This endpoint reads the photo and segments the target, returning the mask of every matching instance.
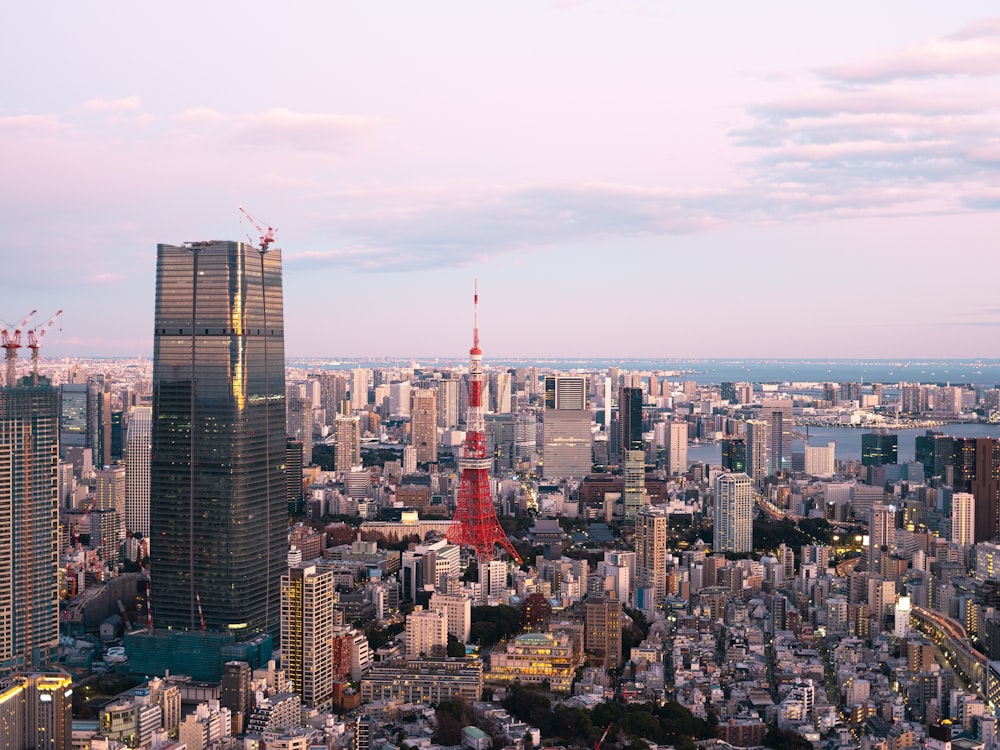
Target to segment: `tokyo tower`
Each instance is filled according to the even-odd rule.
[[[498,521],[489,481],[489,467],[492,461],[487,455],[483,399],[484,389],[484,375],[482,369],[482,352],[479,346],[478,317],[478,287],[476,286],[474,297],[474,316],[473,345],[470,351],[466,424],[467,430],[463,454],[460,460],[461,480],[455,515],[446,535],[449,542],[473,549],[480,563],[493,559],[495,546],[499,543],[519,565],[522,561]]]

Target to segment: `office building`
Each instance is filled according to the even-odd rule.
[[[619,393],[619,428],[620,436],[621,462],[624,463],[627,451],[636,450],[640,451],[644,450],[642,431],[642,415],[643,393],[642,388],[630,387],[622,387]]]
[[[483,688],[483,662],[479,659],[459,659],[455,658],[435,659],[409,659],[403,664],[394,663],[374,666],[361,681],[361,699],[364,704],[379,701],[433,705],[449,700],[465,700],[469,702],[480,700]]]
[[[896,434],[884,433],[864,433],[862,437],[862,466],[878,466],[898,463],[898,438]]]
[[[586,476],[592,470],[592,417],[589,409],[587,382],[586,378],[575,376],[548,376],[545,381],[545,409],[543,415],[543,477],[549,479]]]
[[[361,465],[361,454],[360,450],[361,442],[360,419],[356,417],[338,416],[334,423],[334,469],[338,472],[349,472],[353,467]]]
[[[748,472],[746,457],[747,453],[746,440],[743,438],[722,439],[721,448],[721,463],[724,470],[737,473],[742,472]]]
[[[553,693],[567,693],[571,690],[576,668],[582,664],[581,654],[574,644],[573,637],[561,631],[556,633],[546,633],[536,632],[524,633],[494,647],[490,656],[490,667],[486,677],[487,681],[504,683],[517,682],[524,684],[545,684]]]
[[[448,638],[448,621],[447,614],[444,609],[426,610],[418,604],[406,619],[406,658],[435,657],[446,657]]]
[[[114,541],[121,542],[125,537],[126,495],[127,482],[126,477],[126,467],[121,465],[107,467],[96,472],[95,501],[95,510],[102,511],[114,511],[117,517],[117,527],[114,531]]]
[[[668,475],[673,476],[682,474],[688,470],[688,423],[674,421],[668,423],[665,433],[665,440],[664,463]]]
[[[718,552],[748,553],[752,551],[752,527],[753,491],[751,478],[744,473],[718,475],[715,487],[715,514],[713,536],[713,549]]]
[[[438,419],[437,390],[428,388],[413,390],[411,394],[412,401],[411,410],[411,444],[416,448],[416,460],[420,463],[437,463],[437,423]]]
[[[471,599],[463,594],[448,594],[437,592],[431,595],[429,609],[445,612],[447,632],[457,638],[464,643],[468,643],[471,630]]]
[[[793,437],[793,408],[792,401],[787,399],[765,399],[761,408],[760,417],[768,423],[767,442],[768,474],[773,475],[789,472],[791,468]]]
[[[956,491],[971,493],[975,498],[975,542],[992,541],[1000,538],[1000,441],[992,438],[955,438],[953,442],[952,463],[954,475],[953,486]]]
[[[974,544],[975,526],[975,497],[969,493],[957,492],[952,494],[951,509],[951,542],[962,547]]]
[[[130,535],[138,534],[147,540],[150,534],[150,477],[152,426],[152,409],[148,406],[138,406],[132,408],[129,414],[124,452],[126,479],[125,521],[126,533]]]
[[[289,516],[297,516],[304,514],[304,496],[303,492],[304,470],[304,447],[301,441],[288,438],[286,442],[285,459],[286,483],[286,502]]]
[[[647,506],[640,509],[636,516],[635,529],[635,563],[637,584],[641,586],[651,586],[656,597],[660,599],[667,595],[667,571],[666,567],[668,519],[665,509],[659,506]]]
[[[60,386],[59,445],[62,457],[66,455],[66,451],[71,448],[90,449],[92,459],[97,460],[98,410],[97,384],[90,382],[84,383],[66,383]]]
[[[352,410],[357,411],[364,410],[366,406],[370,403],[369,392],[369,383],[371,375],[371,371],[364,368],[356,368],[351,373],[351,384],[350,397]]]
[[[240,634],[264,632],[277,634],[280,620],[280,579],[286,569],[285,387],[281,250],[261,251],[242,243],[213,241],[158,247],[154,347],[151,485],[151,527],[155,536],[151,546],[152,607],[156,625],[178,629],[199,629],[198,597],[208,628]]]
[[[645,492],[645,455],[643,451],[634,450],[626,452],[624,462],[624,477],[623,510],[624,516],[630,519],[634,518],[639,509],[650,500]]]
[[[311,565],[291,566],[281,580],[281,643],[282,665],[304,705],[311,708],[325,706],[332,700],[335,677],[333,673],[334,597],[335,588],[332,571],[318,572],[316,567]]]
[[[69,750],[73,745],[72,716],[72,678],[67,674],[59,672],[13,675],[0,680],[0,748],[7,750]]]
[[[605,669],[616,667],[622,663],[622,603],[612,596],[598,594],[590,596],[585,603],[585,623],[584,642],[585,650],[594,656],[596,661],[602,664]]]
[[[745,423],[746,472],[758,486],[762,484],[763,480],[769,475],[770,467],[768,452],[768,439],[770,428],[766,420],[750,420]]]
[[[58,476],[59,401],[57,390],[47,386],[0,388],[0,675],[44,669],[55,661],[59,638],[58,575],[59,571]]]
[[[833,476],[835,470],[835,442],[830,442],[825,446],[814,446],[806,445],[804,449],[804,472],[810,476],[825,477]]]

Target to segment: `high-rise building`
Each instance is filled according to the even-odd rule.
[[[125,535],[126,497],[127,482],[126,477],[126,467],[121,465],[107,467],[96,472],[95,500],[96,500],[95,510],[116,512],[117,520],[117,532],[114,536],[116,541],[121,542]]]
[[[954,438],[953,445],[952,463],[954,473],[953,484],[955,491],[970,492],[975,498],[975,539],[976,543],[996,540],[1000,535],[1000,441],[993,438]]]
[[[619,419],[621,458],[622,463],[624,463],[626,452],[632,450],[644,450],[642,431],[642,414],[643,392],[641,388],[629,387],[620,388],[619,402]]]
[[[334,600],[335,589],[332,571],[318,572],[315,566],[304,564],[290,567],[281,580],[281,643],[282,665],[305,706],[312,707],[324,706],[332,700],[335,676],[333,672]]]
[[[668,520],[665,510],[658,506],[647,506],[640,509],[636,516],[635,537],[635,559],[637,584],[641,586],[652,586],[655,595],[658,599],[667,596],[667,577],[666,572]]]
[[[448,639],[448,620],[445,609],[425,610],[418,604],[406,619],[406,656],[410,659],[424,657],[442,657],[446,655],[446,651]]]
[[[668,475],[675,476],[686,472],[688,468],[688,424],[684,422],[673,421],[668,423],[665,436],[665,467]]]
[[[334,425],[334,438],[335,448],[334,467],[336,472],[349,472],[352,467],[361,465],[360,444],[360,420],[356,417],[336,417]]]
[[[806,474],[813,476],[832,476],[835,470],[835,442],[830,441],[826,446],[812,446],[806,445],[804,449],[804,469]]]
[[[887,464],[896,464],[898,460],[898,436],[893,433],[863,433],[862,438],[862,466],[879,466]]]
[[[746,440],[743,438],[722,439],[721,448],[721,458],[722,468],[727,471],[734,472],[748,472],[747,461],[747,453]]]
[[[416,449],[416,458],[419,463],[435,463],[437,459],[437,424],[438,418],[437,389],[414,389],[411,394],[412,401],[411,412],[411,443]]]
[[[548,376],[545,380],[545,407],[543,419],[543,474],[545,478],[556,479],[568,477],[582,477],[590,473],[592,466],[593,449],[591,423],[592,417],[589,409],[587,379],[579,376]]]
[[[869,526],[869,571],[876,571],[880,569],[880,562],[883,556],[891,555],[895,540],[896,518],[896,506],[877,503],[871,506]]]
[[[964,547],[974,544],[975,524],[975,497],[969,493],[956,492],[952,494],[951,515],[951,542]]]
[[[637,512],[649,499],[645,492],[645,455],[643,451],[634,450],[626,452],[624,463],[623,511],[625,517],[630,519],[635,518]]]
[[[756,484],[760,484],[769,474],[770,462],[768,456],[768,437],[770,429],[766,420],[748,420],[745,424],[746,471]]]
[[[150,481],[152,418],[152,409],[148,406],[136,406],[129,413],[125,450],[126,488],[125,525],[127,534],[139,534],[147,540],[150,534]]]
[[[761,418],[767,421],[769,427],[767,442],[768,464],[768,473],[772,475],[789,472],[791,467],[793,440],[793,408],[792,401],[787,399],[764,399],[761,411]]]
[[[606,595],[590,595],[585,604],[585,626],[584,641],[585,649],[596,657],[606,669],[616,667],[622,663],[622,605],[619,599]]]
[[[158,626],[192,630],[199,628],[198,597],[208,628],[240,634],[264,632],[277,635],[280,619],[280,578],[286,569],[285,386],[281,252],[276,249],[262,251],[243,243],[213,241],[158,247],[154,347],[151,485],[151,575],[153,615]]]
[[[0,388],[0,676],[16,671],[28,671],[46,668],[55,660],[59,637],[58,573],[59,563],[58,497],[57,492],[58,470],[59,406],[58,391],[48,386]]]
[[[302,441],[289,438],[286,442],[286,455],[285,459],[286,479],[286,500],[289,516],[297,516],[303,514],[304,510],[303,478],[304,462],[304,447]]]
[[[91,457],[96,461],[97,455],[98,418],[99,414],[96,383],[91,382],[82,383],[66,383],[60,386],[60,430],[59,446],[63,456],[68,448],[84,448],[93,450]]]
[[[715,512],[713,542],[713,549],[717,552],[749,553],[752,549],[752,526],[753,492],[751,477],[744,473],[718,475],[715,487]]]
[[[19,674],[0,681],[0,746],[6,750],[69,750],[73,747],[72,714],[72,677],[59,671],[33,674]]]
[[[369,381],[371,373],[370,370],[363,368],[355,368],[351,374],[351,408],[356,411],[362,410],[370,403],[369,396]]]

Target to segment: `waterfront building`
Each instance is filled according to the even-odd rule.
[[[862,466],[878,466],[898,463],[898,436],[893,433],[864,433],[862,437]]]
[[[154,343],[151,485],[151,529],[156,533],[150,549],[153,617],[159,627],[198,630],[201,613],[208,628],[237,633],[277,633],[280,617],[280,578],[286,569],[285,384],[281,250],[262,251],[243,243],[216,241],[158,246]]]

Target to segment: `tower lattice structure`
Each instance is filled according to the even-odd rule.
[[[498,521],[490,487],[489,476],[490,459],[487,454],[483,400],[485,379],[482,368],[482,352],[479,345],[478,318],[478,289],[474,295],[474,317],[473,346],[470,350],[470,361],[468,383],[468,405],[466,419],[467,429],[463,455],[460,460],[461,478],[456,511],[447,533],[448,542],[473,549],[480,562],[492,560],[497,543],[518,563],[522,563],[520,558]]]

